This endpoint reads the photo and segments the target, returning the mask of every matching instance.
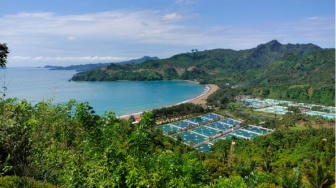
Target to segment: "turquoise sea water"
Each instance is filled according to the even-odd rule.
[[[67,102],[71,99],[75,99],[78,101],[88,101],[95,110],[97,114],[102,114],[108,110],[115,112],[117,116],[135,113],[143,111],[179,103],[201,95],[205,91],[205,86],[189,82],[179,81],[128,81],[106,82],[70,82],[68,81],[76,71],[59,70],[55,71],[41,68],[8,68],[6,69],[0,69],[0,79],[1,89],[4,84],[7,88],[6,97],[16,97],[20,99],[26,99],[32,102],[33,104],[42,100],[46,100],[53,99],[53,103]]]

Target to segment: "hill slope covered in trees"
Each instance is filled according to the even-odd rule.
[[[170,58],[158,60],[150,60],[140,64],[134,65],[122,65],[112,64],[106,67],[77,74],[71,79],[75,81],[105,81],[128,80],[168,80],[172,79],[187,80],[195,80],[201,83],[213,83],[222,86],[229,85],[237,89],[239,93],[271,98],[296,100],[304,102],[318,103],[328,105],[334,105],[335,85],[335,49],[324,49],[312,44],[282,44],[275,40],[265,44],[261,44],[254,48],[250,49],[237,51],[228,49],[219,49],[180,54],[174,56]]]
[[[286,54],[291,53],[295,55],[302,56],[314,52],[322,50],[320,47],[312,44],[297,45],[291,44],[282,45],[277,41],[275,40],[268,43],[259,45],[256,48],[245,50],[236,51],[228,49],[222,49],[208,50],[200,52],[186,53],[176,55],[170,58],[159,60],[150,60],[138,65],[133,65],[122,66],[114,65],[108,66],[104,69],[96,69],[88,72],[75,75],[72,79],[76,81],[84,80],[87,81],[95,81],[128,80],[151,80],[174,79],[180,79],[184,80],[191,79],[195,79],[201,81],[205,81],[220,77],[230,77],[238,73],[252,69],[257,69],[265,66],[276,60],[282,59]],[[235,81],[233,78],[231,81]]]
[[[244,188],[251,187],[327,187],[334,183],[335,163],[335,137],[333,129],[309,129],[302,131],[293,131],[286,129],[280,129],[271,134],[258,137],[252,140],[234,140],[236,144],[232,145],[230,140],[224,140],[216,143],[211,154],[202,153],[169,137],[164,136],[160,130],[156,128],[150,112],[143,113],[139,125],[134,125],[131,120],[118,119],[113,112],[107,112],[102,116],[95,115],[88,103],[79,103],[72,101],[63,104],[53,105],[49,102],[43,102],[33,105],[24,100],[0,99],[0,187],[240,187]],[[271,122],[273,126],[279,127],[285,119]]]
[[[290,53],[281,59],[273,62],[260,69],[250,69],[237,76],[238,80],[250,94],[257,96],[290,100],[312,103],[316,103],[333,106],[335,101],[335,49],[324,49],[301,56]]]

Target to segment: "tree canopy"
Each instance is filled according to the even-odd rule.
[[[5,67],[7,62],[7,55],[9,54],[9,50],[6,43],[0,43],[0,67]]]
[[[212,153],[201,153],[186,145],[169,137],[164,136],[160,130],[154,127],[152,113],[144,113],[140,125],[135,125],[130,121],[123,119],[118,119],[113,112],[107,112],[102,116],[96,115],[88,103],[78,103],[73,100],[66,103],[54,105],[47,101],[33,105],[25,100],[8,99],[0,101],[0,186],[25,187],[29,185],[33,187],[199,187],[326,187],[334,183],[333,175],[335,171],[335,137],[333,129],[309,129],[302,131],[293,131],[286,129],[278,130],[271,134],[258,137],[252,140],[238,140],[234,137],[234,147],[231,140],[222,140],[214,144]]]

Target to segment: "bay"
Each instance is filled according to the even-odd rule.
[[[127,81],[105,82],[69,82],[69,79],[77,72],[69,70],[52,70],[41,68],[9,68],[5,69],[0,69],[0,85],[8,88],[5,92],[7,98],[12,98],[25,99],[33,103],[33,104],[43,100],[51,100],[54,104],[67,102],[71,99],[75,99],[79,102],[87,101],[93,107],[97,114],[102,115],[105,111],[110,110],[114,112],[118,116],[136,113],[156,108],[177,104],[196,97],[200,95],[205,91],[205,87],[199,84],[183,81]]]

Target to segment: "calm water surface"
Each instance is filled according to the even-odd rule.
[[[108,110],[114,111],[119,116],[143,111],[179,103],[198,96],[204,92],[205,86],[193,83],[181,81],[128,81],[106,82],[70,82],[68,81],[76,71],[60,70],[54,71],[41,68],[8,68],[6,69],[0,69],[0,80],[1,86],[7,86],[6,97],[16,97],[20,99],[26,99],[34,103],[44,100],[52,99],[56,103],[67,102],[71,99],[75,99],[78,101],[88,101],[95,110],[97,114],[102,114]]]

